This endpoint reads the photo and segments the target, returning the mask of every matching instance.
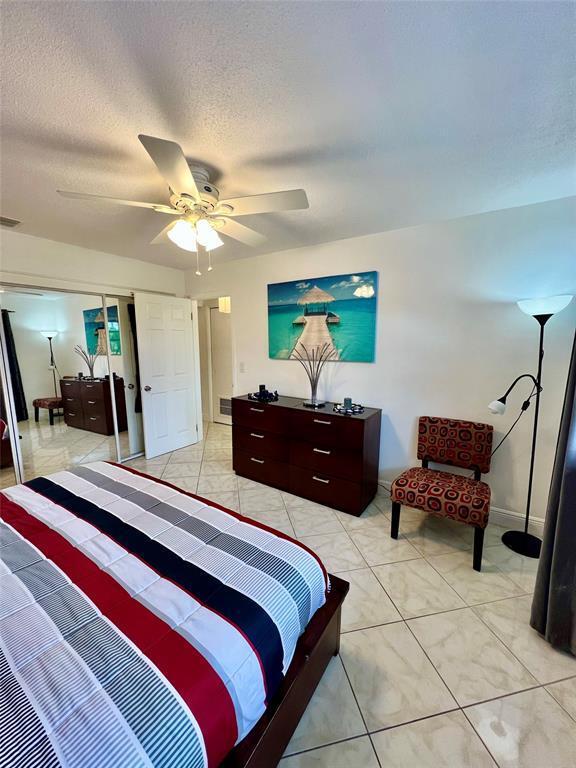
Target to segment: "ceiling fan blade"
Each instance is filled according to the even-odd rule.
[[[112,203],[126,206],[141,207],[154,210],[163,213],[180,215],[180,212],[166,205],[153,203],[126,200],[105,196],[82,193],[76,192],[57,190],[58,194],[66,198],[78,199],[95,200],[106,203]]]
[[[216,212],[229,216],[237,216],[305,209],[309,207],[309,204],[306,193],[303,189],[297,189],[271,193],[226,199],[219,202]],[[232,208],[229,213],[227,207]]]
[[[170,229],[174,226],[174,222],[171,223],[164,227],[153,240],[150,241],[150,243],[155,245],[160,244],[170,244],[172,241],[168,238],[167,234]]]
[[[163,177],[167,182],[172,190],[177,194],[185,193],[191,196],[196,200],[200,200],[200,196],[195,182],[181,147],[177,143],[141,134],[138,137]]]
[[[261,245],[267,240],[264,236],[257,232],[231,219],[220,219],[220,225],[217,230],[218,233],[222,233],[246,245],[256,247]]]

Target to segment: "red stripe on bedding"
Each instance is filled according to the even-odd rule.
[[[132,467],[114,462],[107,461],[107,463],[125,470],[173,489],[187,496],[204,502],[209,506],[214,507],[234,517],[242,522],[246,522],[258,528],[274,534],[279,537],[296,545],[307,552],[312,555],[319,565],[323,574],[326,586],[326,591],[329,591],[329,578],[325,566],[317,554],[310,548],[286,534],[249,517],[244,516],[209,499],[187,491],[173,484],[161,479],[146,474]]]
[[[161,672],[178,692],[194,716],[202,732],[207,752],[209,766],[218,766],[234,745],[238,736],[236,717],[233,703],[223,681],[204,657],[176,631],[136,600],[111,576],[103,571],[85,555],[63,537],[8,498],[0,494],[0,517],[33,544],[68,576],[115,626],[128,637]]]

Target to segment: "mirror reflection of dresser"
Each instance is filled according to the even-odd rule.
[[[60,381],[65,421],[68,426],[110,436],[114,433],[110,384],[107,379],[75,379],[65,378]],[[114,385],[119,433],[127,430],[127,420],[124,387],[124,379],[115,376]]]

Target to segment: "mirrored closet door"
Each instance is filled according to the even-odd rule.
[[[8,374],[15,408],[16,430],[19,442],[24,480],[62,470],[74,465],[97,460],[118,460],[117,442],[128,442],[123,373],[124,369],[118,318],[118,306],[112,300],[108,308],[110,328],[106,334],[106,315],[103,296],[5,286],[1,295],[5,346],[10,365]],[[115,434],[115,412],[120,432],[117,440]],[[113,391],[117,399],[114,407]]]

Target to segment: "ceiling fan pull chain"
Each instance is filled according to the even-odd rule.
[[[205,249],[207,250],[208,258],[208,267],[207,272],[212,271],[211,256],[211,249]]]
[[[202,274],[199,267],[199,248],[196,252],[197,266],[195,274],[198,276],[202,276],[200,275]]]

